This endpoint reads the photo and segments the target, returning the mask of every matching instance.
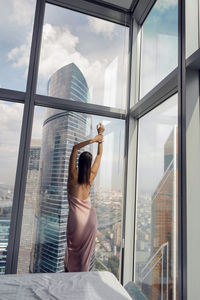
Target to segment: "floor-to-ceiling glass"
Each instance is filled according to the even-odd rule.
[[[157,0],[155,4],[144,22],[142,26],[141,58],[140,90],[140,99],[143,97],[152,89],[172,71],[178,66],[178,0],[171,1],[161,0]]]
[[[60,7],[54,5],[46,4],[45,11],[39,67],[37,90],[37,94],[47,95],[64,99],[84,102],[125,109],[127,104],[127,75],[128,43],[128,37],[129,31],[128,27],[123,26],[97,18]],[[71,66],[71,72],[75,72],[72,84],[73,88],[73,93],[69,94],[69,87],[70,81],[69,76],[70,72],[69,67]],[[74,66],[75,66],[81,71],[76,73]],[[80,72],[82,73],[83,77],[81,77]],[[84,91],[84,99],[83,96],[83,89]]]
[[[16,169],[21,128],[23,109],[23,104],[4,101],[0,100],[0,163],[0,274],[4,274],[6,265],[7,253],[8,242],[9,238],[10,226],[11,214],[13,202],[13,198],[15,179]]]
[[[135,265],[134,275],[135,281],[147,298],[151,300],[166,299],[177,299],[177,235],[178,231],[177,218],[178,168],[177,157],[178,159],[178,106],[177,95],[174,95],[163,103],[148,113],[139,120],[138,147],[137,180],[136,213],[135,261]]]
[[[32,36],[34,15],[35,11],[36,0],[8,0],[6,1],[1,1],[0,12],[0,45],[1,43],[0,52],[0,88],[5,88],[14,90],[25,91],[26,87],[27,76],[28,70],[30,51]]]
[[[96,127],[97,123],[101,122],[105,125],[105,130],[101,165],[94,183],[91,189],[91,201],[96,210],[98,221],[98,229],[95,246],[95,251],[91,263],[91,268],[98,270],[109,270],[119,278],[119,270],[121,250],[121,230],[123,195],[124,135],[125,121],[121,120],[54,109],[40,107],[36,107],[34,117],[28,169],[22,228],[17,273],[36,272],[60,272],[64,271],[64,259],[66,243],[66,229],[68,213],[67,181],[68,175],[68,166],[70,154],[74,144],[89,139],[97,134]],[[92,144],[85,149],[93,154],[93,160],[97,152],[97,144]]]

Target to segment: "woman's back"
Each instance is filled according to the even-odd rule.
[[[78,271],[88,271],[92,253],[93,253],[97,230],[97,218],[95,210],[92,206],[90,198],[90,189],[99,168],[102,154],[102,144],[103,138],[102,133],[105,129],[101,123],[99,128],[97,125],[98,135],[92,139],[80,143],[75,145],[72,150],[69,162],[68,183],[67,187],[69,207],[67,229],[67,243],[65,259],[65,264],[66,270],[73,272]],[[78,162],[78,169],[77,166],[77,154],[79,149],[95,142],[98,142],[98,148],[96,157],[92,166],[92,153],[85,151],[80,154]]]
[[[88,271],[95,243],[97,228],[97,218],[95,210],[92,206],[89,195],[90,191],[90,186],[84,184],[80,184],[74,180],[69,182],[68,183],[68,194],[69,208],[67,230],[67,245],[65,257],[65,264],[66,270],[71,272],[82,271]]]
[[[90,185],[83,184],[79,184],[77,179],[73,179],[68,181],[68,193],[73,197],[77,198],[81,200],[84,200],[89,196],[90,192]]]

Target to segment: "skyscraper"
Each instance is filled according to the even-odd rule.
[[[7,249],[9,236],[10,224],[10,220],[12,205],[12,200],[7,197],[4,197],[6,198],[0,196],[0,275],[3,274],[5,274],[6,263]]]
[[[36,218],[38,207],[38,192],[40,176],[39,168],[41,147],[41,140],[32,139],[31,142],[29,154],[29,159],[27,179],[26,186],[26,190],[24,206],[23,223],[21,235],[17,273],[25,273],[32,272],[33,267],[32,264],[33,262],[34,246],[36,231],[35,225],[37,221]]]
[[[142,273],[143,283],[143,291],[148,297],[148,299],[172,299],[176,294],[176,290],[177,264],[176,259],[177,253],[177,225],[176,227],[177,219],[177,178],[178,174],[177,169],[177,157],[178,149],[177,137],[178,131],[176,125],[171,132],[164,146],[164,173],[152,197],[152,214],[151,243],[152,247],[151,251],[152,255],[147,264],[144,268]]]
[[[70,154],[74,143],[78,142],[83,140],[88,132],[87,116],[85,114],[53,109],[47,109],[46,116],[43,126],[43,132],[40,167],[41,171],[40,196],[39,208],[38,212],[37,239],[35,254],[34,272],[62,272],[64,269],[64,259],[66,243],[66,230],[68,210],[67,189],[68,166]],[[49,80],[48,89],[49,96],[62,98],[80,102],[88,102],[88,85],[83,75],[77,66],[73,62],[55,72]]]

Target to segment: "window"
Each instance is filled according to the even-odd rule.
[[[173,1],[157,0],[154,6],[147,17],[142,27],[142,34],[141,59],[140,89],[140,99],[143,97],[154,87],[172,71],[177,67],[178,63],[178,1]]]
[[[188,0],[186,0],[185,3],[185,12],[186,16],[185,18],[186,26],[185,31],[186,29],[186,38],[185,36],[186,44],[186,58],[187,58],[195,52],[199,47],[199,34],[200,36],[199,27],[199,8],[200,10],[199,4],[199,0],[193,0],[192,2]]]
[[[69,159],[72,148],[75,143],[88,139],[96,135],[96,124],[102,121],[105,126],[104,149],[100,168],[91,191],[91,201],[96,210],[98,221],[98,231],[96,239],[95,252],[91,264],[95,264],[95,270],[109,270],[119,277],[119,269],[121,250],[121,230],[123,195],[123,167],[124,145],[124,120],[120,120],[48,108],[36,107],[34,117],[32,137],[29,158],[28,172],[26,190],[18,265],[18,273],[37,272],[60,272],[64,271],[64,259],[66,243],[66,230],[68,211],[67,186],[68,168]],[[93,153],[93,159],[97,151],[97,144],[93,144],[84,149]]]
[[[1,70],[0,75],[0,88],[4,88],[22,91],[25,91],[26,87],[26,83],[29,60],[31,42],[34,16],[35,6],[35,0],[9,0],[7,1],[1,1],[0,18],[0,39],[1,43],[0,56],[1,54],[0,67]]]
[[[127,64],[128,44],[128,30],[126,27],[56,6],[48,4],[46,5],[39,69],[39,75],[37,89],[37,93],[70,100],[96,104],[126,109],[127,102],[126,97]]]
[[[198,221],[199,168],[199,40],[199,0],[187,0],[183,3],[177,0],[131,1],[129,11],[110,0],[109,6],[103,1],[23,0],[1,1],[0,17],[0,37],[1,41],[0,58],[0,159],[0,273],[63,272],[63,262],[66,243],[66,226],[68,211],[66,187],[69,154],[74,143],[94,135],[96,122],[102,121],[106,127],[102,164],[91,193],[91,197],[98,216],[98,232],[93,260],[96,270],[110,270],[125,284],[134,279],[137,285],[147,297],[152,299],[177,298],[177,282],[193,300],[198,284],[198,251],[200,242],[197,235]],[[186,21],[186,32],[178,30],[178,6],[187,8],[179,25]],[[10,224],[16,229],[14,238],[8,246]],[[186,57],[192,56],[184,63],[185,48],[181,46],[178,54],[178,39],[181,44],[186,41]],[[124,200],[123,187],[124,173],[126,180],[126,204]],[[177,248],[179,248],[182,262],[177,268]],[[177,208],[177,187],[179,187],[181,206]],[[183,277],[176,275],[184,270],[186,261],[188,270]],[[97,144],[88,148],[95,156]],[[179,103],[179,117],[177,110],[178,95],[168,96],[180,92]],[[177,118],[181,132],[177,142]],[[31,72],[26,92],[28,68]],[[181,175],[177,165],[177,155],[181,166]],[[23,109],[22,136],[19,142]],[[172,72],[174,77],[171,81],[166,78]],[[125,209],[124,216],[122,221],[122,205]],[[18,161],[18,148],[20,144],[20,156]],[[178,55],[182,58],[178,67]],[[121,243],[123,231],[123,252]],[[31,144],[29,150],[29,142],[31,133]],[[16,168],[18,177],[15,181]],[[179,67],[177,74],[173,71]],[[33,113],[33,127],[31,131]]]
[[[136,219],[135,265],[135,281],[148,299],[159,299],[165,297],[171,299],[177,295],[176,287],[177,273],[177,199],[178,188],[177,185],[178,172],[177,167],[178,145],[178,131],[177,127],[178,119],[177,94],[170,98],[147,114],[139,120],[138,160],[137,177]]]
[[[21,128],[21,124],[23,109],[23,105],[18,103],[5,102],[1,100],[0,103],[0,144],[0,210],[0,275],[5,273],[6,260],[10,226],[11,214],[13,199],[13,195],[14,189],[16,168],[17,162],[19,142]]]

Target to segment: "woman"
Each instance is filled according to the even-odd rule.
[[[92,254],[94,247],[97,229],[97,220],[96,213],[91,204],[90,197],[90,189],[99,168],[103,149],[102,143],[103,139],[104,126],[100,123],[97,127],[98,135],[93,138],[93,139],[82,142],[73,147],[69,162],[68,185],[68,195],[69,209],[67,229],[67,245],[65,259],[65,272],[73,272],[88,271]],[[91,167],[92,159],[92,153],[85,151],[79,156],[78,171],[76,167],[76,159],[78,150],[94,142],[98,142],[98,148],[95,160]]]

